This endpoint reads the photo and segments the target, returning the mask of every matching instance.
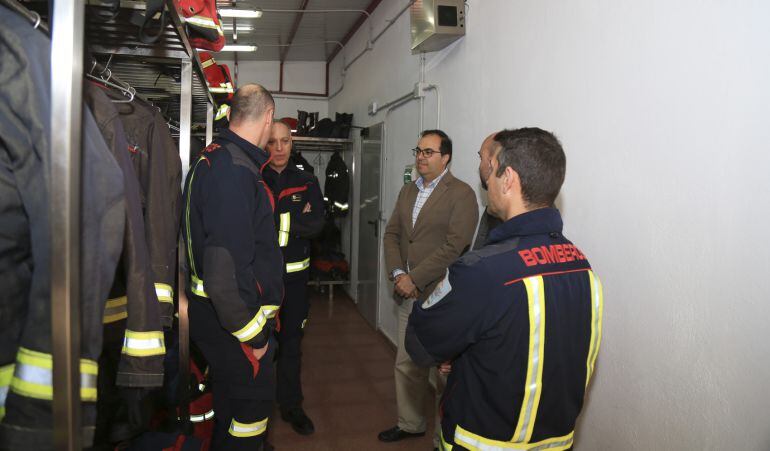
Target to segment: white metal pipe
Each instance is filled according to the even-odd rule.
[[[441,114],[441,97],[438,84],[427,85],[426,90],[435,90],[437,99],[436,128],[440,130],[440,126],[441,122],[440,120]]]

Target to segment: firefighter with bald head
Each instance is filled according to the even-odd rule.
[[[298,434],[307,435],[314,433],[314,424],[302,408],[303,397],[300,377],[301,363],[301,342],[309,311],[309,300],[307,294],[309,275],[311,239],[322,231],[324,219],[324,204],[318,181],[312,174],[299,169],[290,161],[292,146],[291,130],[284,122],[275,121],[272,126],[267,148],[270,153],[270,162],[262,173],[273,194],[275,206],[274,218],[278,236],[278,244],[284,255],[283,277],[285,294],[280,314],[279,348],[277,360],[277,397],[282,419],[290,423]]]

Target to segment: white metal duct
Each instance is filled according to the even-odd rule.
[[[465,13],[463,0],[416,0],[410,8],[411,21],[412,53],[429,52],[440,50],[461,37],[465,35]]]

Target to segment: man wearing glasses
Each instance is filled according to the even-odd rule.
[[[398,422],[396,426],[380,433],[378,439],[384,442],[394,442],[405,438],[423,436],[426,430],[425,397],[428,393],[435,396],[437,417],[438,405],[447,375],[439,373],[438,368],[425,369],[415,365],[404,348],[405,331],[414,302],[423,302],[445,274],[449,265],[467,250],[472,240],[478,219],[478,206],[475,194],[469,185],[455,178],[448,169],[452,156],[452,141],[442,130],[426,130],[422,134],[414,151],[416,168],[420,176],[416,182],[407,184],[402,188],[384,234],[384,246],[387,269],[394,284],[395,293],[399,297],[398,346],[395,369]],[[434,443],[437,447],[439,443],[434,437]]]

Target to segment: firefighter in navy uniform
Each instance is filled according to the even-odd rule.
[[[282,258],[273,221],[273,199],[261,175],[270,155],[263,149],[269,137],[274,107],[272,95],[259,85],[245,85],[237,91],[231,105],[230,125],[199,157],[188,174],[184,191],[183,229],[189,268],[186,292],[189,298],[190,335],[210,365],[215,419],[212,450],[260,450],[262,446],[275,395],[275,381],[272,361],[277,343],[273,335],[277,324],[276,317],[283,297]]]
[[[567,450],[572,448],[575,423],[581,409],[601,341],[602,286],[583,253],[562,235],[562,221],[559,211],[551,207],[564,179],[565,157],[560,144],[552,134],[536,128],[501,131],[488,138],[482,147],[480,173],[490,174],[487,180],[490,212],[506,221],[491,231],[485,247],[467,254],[450,266],[447,276],[422,305],[416,304],[408,323],[406,347],[414,361],[424,366],[437,365],[451,372],[442,402],[442,449],[527,450]]]
[[[269,165],[263,172],[263,176],[273,193],[275,201],[275,222],[278,233],[278,242],[283,253],[285,264],[284,280],[285,296],[280,313],[279,349],[277,360],[277,398],[282,418],[290,423],[295,431],[305,436],[314,433],[314,426],[301,407],[303,399],[300,376],[301,362],[301,341],[309,310],[308,289],[311,239],[321,232],[324,222],[324,202],[316,177],[296,167],[290,160],[292,143],[290,128],[282,122],[275,122],[272,127],[272,133],[267,145],[271,158]]]

